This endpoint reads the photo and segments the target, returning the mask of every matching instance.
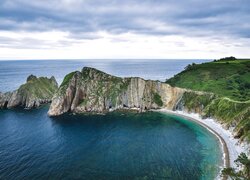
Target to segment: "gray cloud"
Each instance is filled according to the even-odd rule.
[[[212,0],[208,1],[188,0],[149,0],[141,1],[129,0],[125,1],[111,0],[40,0],[33,1],[26,0],[2,0],[0,3],[0,30],[17,31],[41,31],[58,30],[70,32],[69,38],[76,39],[89,39],[102,38],[94,34],[98,31],[106,31],[113,34],[118,34],[126,32],[131,32],[139,34],[147,34],[163,36],[164,35],[172,35],[181,34],[187,36],[213,36],[217,37],[224,36],[233,36],[241,38],[250,38],[250,1],[246,0]]]
[[[49,41],[33,38],[26,38],[28,37],[20,38],[13,38],[0,36],[0,47],[2,48],[6,48],[25,49],[51,49],[52,46],[54,48],[67,47],[67,45],[70,45],[78,43],[78,41],[73,39],[65,40],[61,40],[54,42],[47,42]]]

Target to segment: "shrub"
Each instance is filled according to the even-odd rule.
[[[163,104],[161,97],[158,93],[154,93],[153,97],[153,101],[159,106],[162,106]]]

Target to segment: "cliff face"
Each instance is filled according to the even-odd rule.
[[[176,105],[176,109],[174,110],[179,110],[188,112],[197,113],[204,117],[206,117],[208,116],[207,111],[207,109],[211,102],[212,102],[217,98],[218,98],[215,94],[211,93],[207,93],[198,91],[186,90],[188,91],[185,91],[180,99]]]
[[[230,129],[235,137],[240,139],[240,141],[246,140],[250,143],[250,101],[234,101],[229,98],[225,97],[221,97],[211,93],[204,93],[196,91],[197,92],[191,91],[185,91],[179,100],[176,105],[176,109],[174,110],[179,110],[189,112],[197,113],[204,117],[210,117],[214,118],[227,129]]]
[[[56,91],[58,88],[57,82],[53,76],[49,79],[44,77],[41,77],[37,78],[36,76],[30,75],[27,79],[26,83],[22,85],[16,90],[12,92],[2,93],[0,93],[0,108],[11,108],[18,107],[31,108],[40,106],[42,104],[51,102],[53,95]]]
[[[146,80],[137,77],[127,78],[121,78],[113,76],[92,68],[84,67],[81,72],[77,71],[69,74],[65,77],[63,82],[54,96],[49,110],[48,115],[55,116],[68,112],[80,113],[87,112],[105,113],[106,112],[119,109],[135,109],[139,111],[161,108],[165,108],[171,110],[179,110],[197,113],[204,117],[212,117],[216,119],[227,128],[231,128],[234,129],[235,136],[250,141],[249,126],[250,101],[243,102],[235,101],[210,93],[185,89],[171,86],[165,83],[157,81]]]
[[[174,110],[181,99],[184,93],[189,91],[184,89],[172,87],[168,84],[157,81],[146,80],[137,77],[125,78],[115,77],[100,71],[93,68],[84,67],[81,72],[77,71],[69,74],[65,77],[63,82],[57,92],[54,96],[48,114],[52,116],[60,115],[66,112],[73,112],[77,113],[86,112],[97,112],[101,113],[118,109],[130,109],[135,108],[140,111],[141,111],[163,107]]]

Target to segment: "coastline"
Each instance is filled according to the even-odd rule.
[[[171,114],[177,115],[194,122],[199,124],[204,127],[216,136],[220,142],[222,151],[223,151],[223,168],[228,167],[232,167],[237,168],[235,164],[234,165],[234,160],[237,159],[238,155],[242,152],[246,152],[246,148],[239,144],[237,139],[235,139],[230,131],[223,128],[221,124],[210,118],[206,119],[202,119],[199,114],[193,113],[189,113],[182,111],[173,111],[165,109],[160,109],[155,111]]]

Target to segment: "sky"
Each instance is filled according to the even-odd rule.
[[[250,0],[244,0],[132,0],[33,0],[0,0],[0,60],[27,59],[199,59],[215,59],[228,56],[234,56],[240,58],[250,58]]]

